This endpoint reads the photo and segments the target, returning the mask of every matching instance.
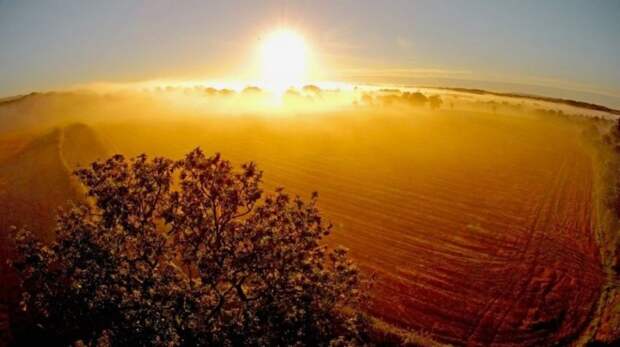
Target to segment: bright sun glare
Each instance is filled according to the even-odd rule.
[[[281,92],[292,86],[301,84],[306,76],[306,62],[307,48],[302,37],[293,31],[283,29],[272,33],[266,37],[261,47],[262,78],[266,87],[276,91]]]

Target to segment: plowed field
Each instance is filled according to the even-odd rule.
[[[580,137],[580,128],[566,120],[532,116],[505,116],[496,114],[445,112],[429,114],[379,116],[371,114],[326,116],[315,121],[304,119],[244,120],[226,121],[215,119],[193,127],[170,124],[123,131],[126,125],[106,126],[100,129],[115,148],[129,154],[137,154],[150,142],[149,152],[177,156],[200,144],[208,152],[219,151],[235,162],[253,160],[265,171],[267,186],[283,186],[302,195],[318,189],[322,208],[336,227],[330,242],[346,245],[368,274],[375,274],[374,299],[368,306],[369,311],[398,326],[423,330],[439,340],[460,345],[547,345],[573,338],[587,323],[604,279],[592,230],[592,206],[593,162]]]

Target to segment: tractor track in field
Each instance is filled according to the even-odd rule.
[[[327,242],[346,246],[365,272],[377,274],[372,297],[366,307],[368,312],[397,327],[422,331],[439,341],[456,345],[505,347],[517,345],[547,346],[570,341],[584,328],[599,297],[604,280],[598,247],[593,236],[593,167],[590,155],[578,146],[576,129],[567,123],[526,118],[508,118],[470,114],[470,117],[436,116],[414,121],[404,117],[386,124],[380,119],[350,130],[352,136],[320,138],[321,132],[283,130],[274,136],[273,132],[261,133],[262,129],[202,131],[197,126],[195,136],[175,137],[174,153],[165,152],[167,144],[147,149],[151,152],[176,158],[200,144],[197,139],[205,138],[202,148],[207,152],[219,151],[235,163],[254,160],[264,172],[266,191],[278,186],[305,197],[314,189],[320,192],[319,206],[335,228]],[[172,133],[141,133],[137,125],[128,134],[128,139],[109,137],[114,146],[123,154],[123,140],[130,146],[158,143]],[[65,138],[62,147],[74,147]]]
[[[540,231],[539,224],[541,220],[548,217],[548,211],[545,211],[546,207],[556,199],[561,190],[561,182],[565,176],[567,162],[565,159],[555,176],[549,192],[536,206],[533,220],[527,234],[525,243],[518,253],[516,263],[529,264],[527,273],[523,274],[513,271],[508,283],[498,293],[480,313],[466,341],[471,341],[472,337],[476,336],[481,324],[482,320],[488,317],[493,328],[490,332],[487,329],[485,338],[488,338],[488,344],[492,344],[497,334],[497,331],[503,322],[507,315],[514,307],[515,301],[512,301],[510,305],[499,308],[503,311],[497,318],[497,314],[490,314],[493,309],[497,309],[496,305],[499,300],[511,294],[514,294],[514,290],[518,289],[518,294],[513,296],[518,298],[527,287],[532,279],[537,262],[536,261],[538,250],[532,247],[532,241],[536,238]],[[528,256],[532,251],[534,254],[534,258],[530,260]],[[525,274],[525,281],[521,278]]]

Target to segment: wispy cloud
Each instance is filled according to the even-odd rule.
[[[375,79],[379,78],[383,78],[387,80],[415,78],[464,78],[472,75],[472,72],[468,70],[458,70],[438,68],[387,68],[383,69],[343,69],[338,72],[344,77],[362,78],[366,77]]]
[[[598,85],[583,82],[573,81],[554,77],[536,76],[498,75],[482,75],[476,77],[477,80],[495,82],[509,83],[534,86],[561,89],[585,93],[596,94],[616,98],[620,98],[620,90],[610,88],[606,88]]]

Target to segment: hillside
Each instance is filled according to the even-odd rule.
[[[108,154],[93,130],[83,124],[76,124],[63,128],[59,128],[38,137],[33,140],[18,152],[0,163],[0,233],[0,279],[5,283],[11,283],[9,271],[6,264],[6,259],[11,253],[9,235],[11,226],[26,226],[46,239],[53,237],[53,228],[57,207],[67,206],[69,200],[78,201],[82,199],[80,189],[70,174],[79,164],[89,163]],[[6,341],[1,338],[2,333],[8,326],[5,320],[8,319],[7,311],[11,285],[3,286],[0,295],[0,341]]]
[[[20,224],[25,220],[29,221],[29,226],[36,230],[49,230],[53,222],[55,211],[55,207],[64,205],[67,200],[79,199],[78,191],[71,177],[71,173],[77,166],[87,164],[99,158],[105,157],[107,153],[103,145],[98,139],[93,130],[83,124],[76,124],[63,128],[54,130],[33,140],[20,151],[0,164],[0,202],[3,214],[0,220],[0,227],[4,228],[14,224]]]
[[[552,97],[531,94],[511,93],[495,92],[486,90],[465,88],[443,87],[427,87],[441,90],[458,92],[479,95],[489,95],[512,98],[519,99],[527,99],[537,101],[542,101],[570,106],[586,110],[600,111],[619,116],[620,114],[620,110],[611,108],[601,105],[582,101]]]

